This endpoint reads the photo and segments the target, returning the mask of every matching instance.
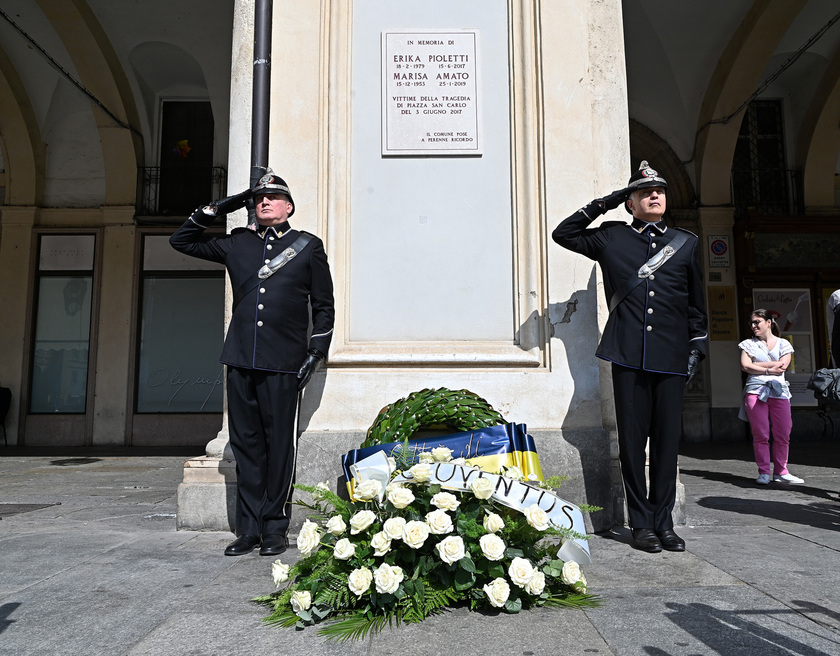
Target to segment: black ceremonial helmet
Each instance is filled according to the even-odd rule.
[[[658,172],[649,166],[648,161],[644,160],[640,163],[639,169],[632,174],[628,182],[627,188],[631,193],[638,189],[652,187],[662,187],[667,190],[668,185],[666,180],[660,176]],[[632,213],[626,203],[625,204],[625,209],[628,213]]]
[[[273,173],[272,169],[268,169],[266,174],[260,178],[257,184],[253,189],[253,196],[272,194],[281,194],[286,195],[293,206],[291,212],[287,215],[290,217],[294,214],[295,206],[290,190],[286,182],[281,178]]]

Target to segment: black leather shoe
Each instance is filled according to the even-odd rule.
[[[651,553],[657,553],[661,552],[663,546],[656,534],[652,529],[632,529],[632,535],[636,548]]]
[[[270,534],[263,537],[262,546],[259,552],[261,556],[276,556],[285,552],[288,547],[288,538],[283,534]]]
[[[244,555],[250,553],[254,548],[260,544],[260,537],[253,535],[242,535],[228,545],[224,552],[226,556],[235,556]]]
[[[665,530],[656,532],[663,548],[669,551],[682,552],[685,550],[685,541],[681,538],[671,529],[667,529]]]

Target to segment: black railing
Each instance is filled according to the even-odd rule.
[[[731,169],[731,190],[736,217],[743,216],[748,210],[763,215],[792,216],[804,214],[804,208],[802,204],[801,179],[800,172],[796,170],[770,168],[768,169]]]
[[[225,197],[227,189],[227,178],[226,169],[222,167],[138,167],[138,189],[137,214],[141,216],[180,216],[191,213],[195,208],[212,200]]]

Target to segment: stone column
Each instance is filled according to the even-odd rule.
[[[29,206],[0,206],[0,220],[2,224],[2,238],[0,242],[0,305],[3,312],[3,319],[0,323],[0,384],[12,390],[12,403],[5,424],[7,440],[10,445],[18,444],[21,427],[18,410],[24,382],[23,378],[27,319],[27,299],[32,297],[29,288],[29,274],[34,246],[33,230],[36,208]]]

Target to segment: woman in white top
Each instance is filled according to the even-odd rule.
[[[769,311],[764,309],[755,309],[749,321],[753,337],[738,343],[741,350],[741,368],[748,376],[744,392],[744,402],[740,418],[750,422],[755,456],[759,471],[757,484],[769,484],[772,472],[774,482],[801,483],[805,481],[789,473],[787,465],[792,424],[789,387],[784,378],[784,372],[788,367],[794,350],[790,342],[780,337],[779,328]],[[771,423],[773,436],[772,463],[770,448],[770,429]]]

